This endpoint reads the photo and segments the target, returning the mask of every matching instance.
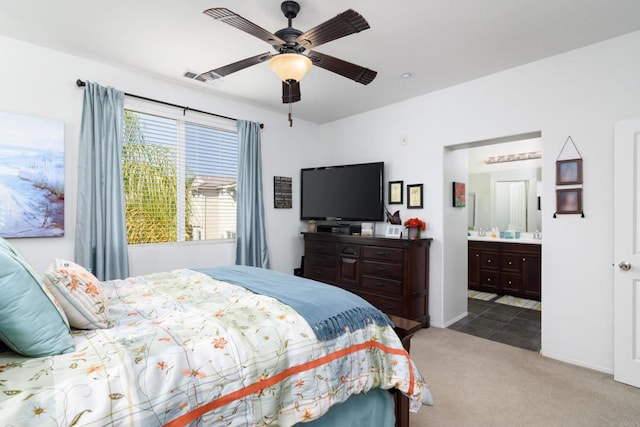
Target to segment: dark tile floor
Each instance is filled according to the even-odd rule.
[[[450,329],[529,350],[539,352],[541,344],[541,311],[515,307],[493,302],[468,298],[468,316],[450,326]]]

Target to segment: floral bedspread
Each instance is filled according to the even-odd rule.
[[[220,425],[233,426],[262,425],[289,425],[318,418],[332,405],[371,388],[397,388],[418,403],[431,404],[431,396],[422,376],[412,363],[391,328],[372,325],[343,335],[333,340],[319,342],[310,327],[292,308],[275,300],[191,270],[176,270],[103,283],[110,302],[110,318],[115,327],[89,331],[74,331],[75,352],[51,357],[27,358],[11,353],[0,353],[0,426],[93,426]]]

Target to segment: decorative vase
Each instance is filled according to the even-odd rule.
[[[409,227],[408,232],[408,238],[412,240],[419,239],[421,236],[421,229],[418,227]]]

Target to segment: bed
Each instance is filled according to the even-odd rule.
[[[361,425],[367,415],[371,425],[393,425],[395,417],[390,390],[400,393],[414,410],[433,401],[423,376],[415,366],[388,318],[359,298],[339,288],[282,273],[251,267],[232,266],[178,270],[103,282],[71,261],[57,260],[42,274],[34,272],[23,257],[4,241],[0,243],[0,338],[8,347],[0,351],[0,425],[50,426],[202,426],[293,425],[307,421],[316,426],[336,425],[336,420],[354,419],[350,425]]]

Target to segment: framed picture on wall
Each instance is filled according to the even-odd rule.
[[[573,159],[569,160],[560,160],[556,162],[556,185],[568,185],[581,184],[583,183],[582,170],[582,159]]]
[[[388,185],[388,204],[403,204],[403,181],[390,181]]]
[[[423,184],[413,184],[411,185],[407,185],[407,209],[418,208],[423,208]]]
[[[274,208],[284,208],[288,209],[292,208],[292,177],[274,176]]]
[[[582,188],[573,188],[569,189],[556,189],[556,214],[580,214],[583,212],[582,205]]]
[[[465,183],[457,182],[453,182],[453,207],[466,207],[466,196]]]

